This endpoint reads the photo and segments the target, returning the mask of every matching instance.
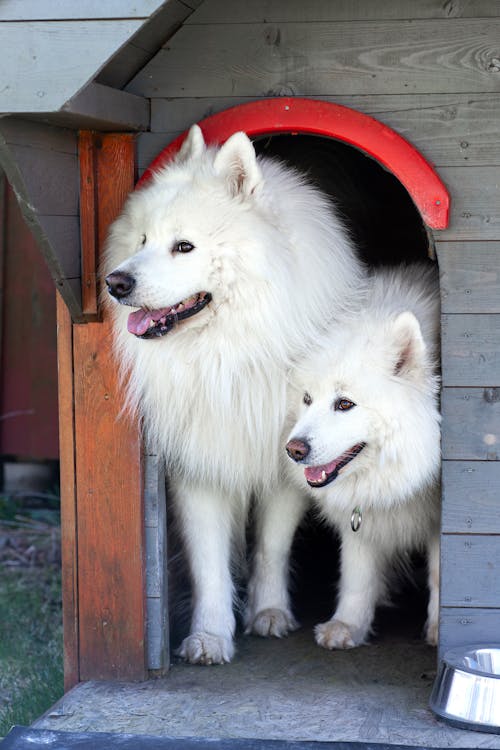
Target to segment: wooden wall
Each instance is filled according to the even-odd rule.
[[[406,137],[435,165],[452,195],[450,228],[434,235],[442,279],[443,323],[443,500],[441,648],[489,638],[498,640],[500,631],[500,510],[498,494],[500,483],[500,212],[500,4],[494,0],[358,0],[309,0],[253,0],[206,0],[127,87],[128,92],[151,98],[151,131],[138,137],[138,156],[140,170],[179,132],[211,113],[256,98],[285,95],[309,96],[340,103],[373,115]]]
[[[0,170],[0,455],[39,460],[58,458],[56,312],[54,285],[35,240],[23,219],[14,192]]]

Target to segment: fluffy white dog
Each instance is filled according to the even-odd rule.
[[[200,128],[194,125],[175,160],[157,173],[151,183],[133,192],[110,232],[105,265],[106,281],[113,303],[115,349],[130,405],[143,416],[147,441],[166,458],[193,582],[193,610],[190,634],[182,643],[180,654],[192,663],[220,663],[232,659],[235,624],[230,561],[232,546],[243,538],[250,496],[257,501],[257,542],[246,615],[247,631],[279,637],[295,626],[287,591],[288,561],[292,537],[303,511],[303,494],[284,480],[283,433],[286,415],[287,371],[298,356],[316,345],[326,324],[355,306],[360,270],[345,232],[330,203],[294,171],[268,159],[258,159],[247,135],[237,132],[220,148],[206,147]]]
[[[397,559],[416,549],[427,551],[430,593],[426,637],[431,645],[437,642],[438,616],[440,487],[440,418],[438,406],[439,300],[436,270],[431,267],[419,265],[376,271],[369,281],[363,314],[345,324],[332,326],[328,335],[297,370],[296,382],[302,403],[301,414],[290,435],[286,450],[296,464],[294,473],[300,486],[309,487],[322,517],[336,528],[341,538],[341,574],[338,604],[331,620],[315,627],[316,643],[326,648],[349,648],[364,643],[370,632],[376,607],[387,595],[387,575]]]

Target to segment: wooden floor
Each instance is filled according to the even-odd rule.
[[[392,635],[371,645],[346,652],[327,652],[314,645],[310,628],[304,629],[281,641],[244,637],[239,640],[237,657],[229,666],[204,667],[175,664],[167,677],[140,683],[87,682],[77,686],[32,726],[36,728],[80,732],[115,732],[174,737],[251,738],[295,740],[378,742],[399,745],[451,748],[500,748],[500,736],[456,729],[437,721],[427,707],[436,667],[436,651],[419,641]]]

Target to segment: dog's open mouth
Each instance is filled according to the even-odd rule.
[[[158,337],[166,335],[176,324],[200,312],[212,300],[212,295],[207,292],[200,292],[174,305],[154,310],[144,309],[142,308],[130,314],[128,318],[128,323],[127,327],[129,332],[140,338],[146,339]]]
[[[343,468],[359,454],[367,443],[360,443],[355,445],[336,459],[327,464],[319,466],[310,466],[305,468],[304,472],[306,480],[311,487],[316,488],[325,486],[335,480]]]

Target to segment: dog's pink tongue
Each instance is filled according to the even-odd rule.
[[[147,311],[140,309],[129,315],[127,325],[128,332],[139,336],[144,334],[148,330],[151,319],[151,314]]]
[[[170,307],[166,307],[157,310],[147,311],[140,309],[130,314],[128,318],[127,328],[129,332],[135,335],[141,336],[148,330],[151,321],[158,321],[169,313],[171,309]]]
[[[333,461],[327,464],[319,466],[313,466],[304,468],[304,474],[307,481],[314,483],[323,482],[325,478],[323,475],[323,471],[327,475],[331,474],[335,470],[336,466],[341,462],[341,456]]]

